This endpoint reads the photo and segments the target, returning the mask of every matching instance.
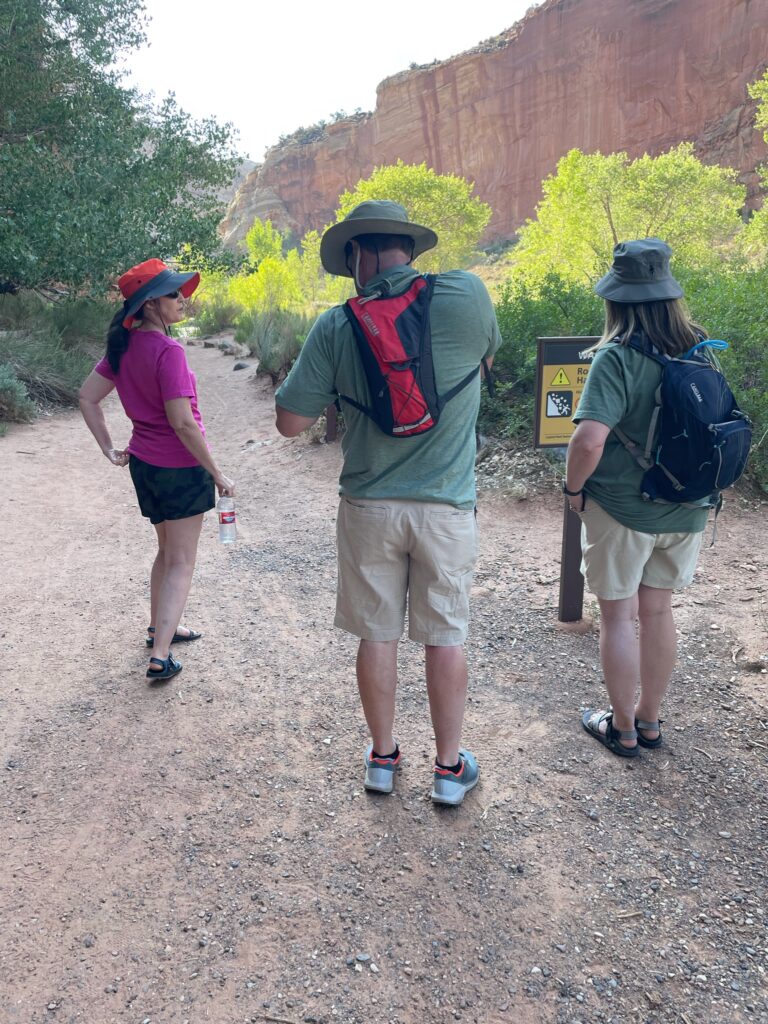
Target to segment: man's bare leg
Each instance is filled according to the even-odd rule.
[[[397,640],[379,642],[362,639],[359,644],[356,666],[358,687],[365,717],[372,737],[373,748],[378,754],[385,756],[393,752],[396,746],[393,734],[397,680]]]
[[[452,766],[458,763],[468,679],[466,658],[463,646],[438,647],[425,645],[426,676],[431,715],[435,736],[438,762],[445,766]]]

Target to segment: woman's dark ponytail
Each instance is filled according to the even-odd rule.
[[[125,308],[121,307],[112,320],[108,329],[106,357],[113,373],[118,374],[121,358],[128,348],[130,333],[122,324],[125,317]]]

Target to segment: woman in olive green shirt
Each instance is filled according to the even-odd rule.
[[[663,369],[658,363],[626,344],[633,337],[669,356],[680,356],[707,335],[690,320],[682,299],[683,291],[669,270],[670,248],[657,238],[617,244],[611,269],[597,284],[596,293],[605,299],[606,321],[574,420],[578,423],[568,448],[565,488],[573,510],[581,516],[583,563],[587,580],[600,605],[600,654],[611,710],[586,710],[581,720],[588,733],[620,757],[636,757],[641,747],[654,748],[661,745],[659,711],[676,661],[676,634],[671,607],[672,592],[691,583],[709,508],[649,502],[642,498],[640,483],[644,471],[614,433],[614,427],[633,440],[646,438]]]

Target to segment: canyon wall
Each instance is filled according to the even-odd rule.
[[[546,0],[513,28],[475,49],[443,62],[394,75],[380,84],[374,113],[328,126],[322,139],[304,145],[293,141],[269,150],[264,163],[249,175],[232,204],[221,230],[228,245],[238,242],[257,215],[300,234],[333,222],[339,194],[383,163],[425,163],[439,173],[455,173],[475,182],[476,193],[494,209],[485,241],[511,237],[526,218],[532,216],[541,194],[541,181],[555,170],[557,160],[573,147],[592,152],[627,151],[630,156],[655,155],[684,140],[692,140],[703,161],[737,167],[753,194],[757,183],[754,167],[768,155],[760,134],[754,130],[754,107],[745,89],[768,65],[768,0]]]

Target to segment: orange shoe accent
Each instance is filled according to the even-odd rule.
[[[374,764],[378,764],[383,766],[394,765],[398,765],[400,758],[400,752],[399,750],[396,758],[386,757],[388,758],[382,758],[370,756],[369,759],[369,763]]]

